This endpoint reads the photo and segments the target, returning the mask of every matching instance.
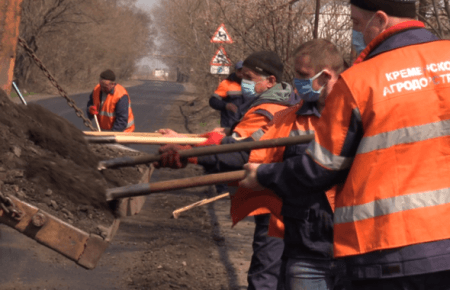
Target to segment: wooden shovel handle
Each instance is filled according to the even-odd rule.
[[[238,171],[224,173],[213,174],[202,176],[185,178],[145,184],[138,184],[115,188],[107,189],[106,196],[107,201],[128,197],[148,195],[154,193],[187,188],[210,185],[239,181],[245,178],[245,170]]]
[[[91,131],[83,131],[84,134],[88,136],[131,136],[152,137],[161,137],[165,136],[160,133],[154,132],[123,132],[103,131],[99,132]],[[192,134],[178,133],[188,137],[200,137],[200,135],[198,134]]]
[[[205,142],[208,138],[200,137],[180,137],[148,136],[133,136],[119,135],[117,136],[86,136],[85,139],[90,143],[98,143],[103,144],[108,143],[131,144],[149,144],[156,145],[171,144],[194,145],[199,144]]]
[[[173,212],[172,214],[175,219],[177,219],[181,213],[191,209],[194,208],[202,206],[213,202],[224,198],[229,196],[231,194],[227,193],[225,193],[215,197],[207,199],[204,199],[189,205],[178,209],[174,211]]]

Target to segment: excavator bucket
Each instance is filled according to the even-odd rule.
[[[25,235],[35,240],[45,246],[61,254],[74,261],[78,264],[87,269],[94,269],[119,228],[120,223],[120,219],[115,219],[112,223],[109,228],[105,229],[105,235],[103,236],[83,231],[64,221],[38,208],[15,197],[9,196],[14,206],[16,214],[11,214],[0,208],[0,222],[15,229]],[[145,197],[121,198],[118,209],[119,215],[123,217],[138,214],[145,202]],[[146,169],[140,181],[140,183],[148,183],[153,170]]]

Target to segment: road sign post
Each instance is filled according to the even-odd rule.
[[[225,50],[223,46],[220,46],[211,61],[210,66],[211,64],[210,72],[211,74],[222,75],[226,75],[230,74],[230,67],[232,64],[227,55]],[[218,28],[214,34],[211,39],[211,43],[218,43],[222,44],[225,43],[230,44],[234,42],[229,35],[226,29],[224,24],[222,23]],[[220,81],[220,76],[219,79]]]

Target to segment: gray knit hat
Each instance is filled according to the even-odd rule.
[[[269,51],[262,51],[253,53],[244,60],[243,65],[244,66],[256,72],[256,73],[269,76],[272,75],[276,77],[276,80],[279,84],[282,80],[284,66],[279,57],[275,52]]]
[[[380,10],[384,12],[390,16],[406,18],[416,18],[416,0],[350,0],[351,4],[356,6],[362,9],[375,12]]]

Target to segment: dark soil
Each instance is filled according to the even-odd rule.
[[[104,189],[139,182],[144,168],[125,168],[113,171],[109,170],[101,172],[97,170],[98,161],[102,159],[114,158],[125,153],[116,149],[99,145],[90,145],[85,142],[83,133],[69,122],[38,105],[32,103],[27,106],[12,103],[3,91],[0,91],[0,192],[13,195],[83,230],[93,233],[99,233],[98,224],[106,227],[110,226],[114,218],[111,205],[106,202]]]

